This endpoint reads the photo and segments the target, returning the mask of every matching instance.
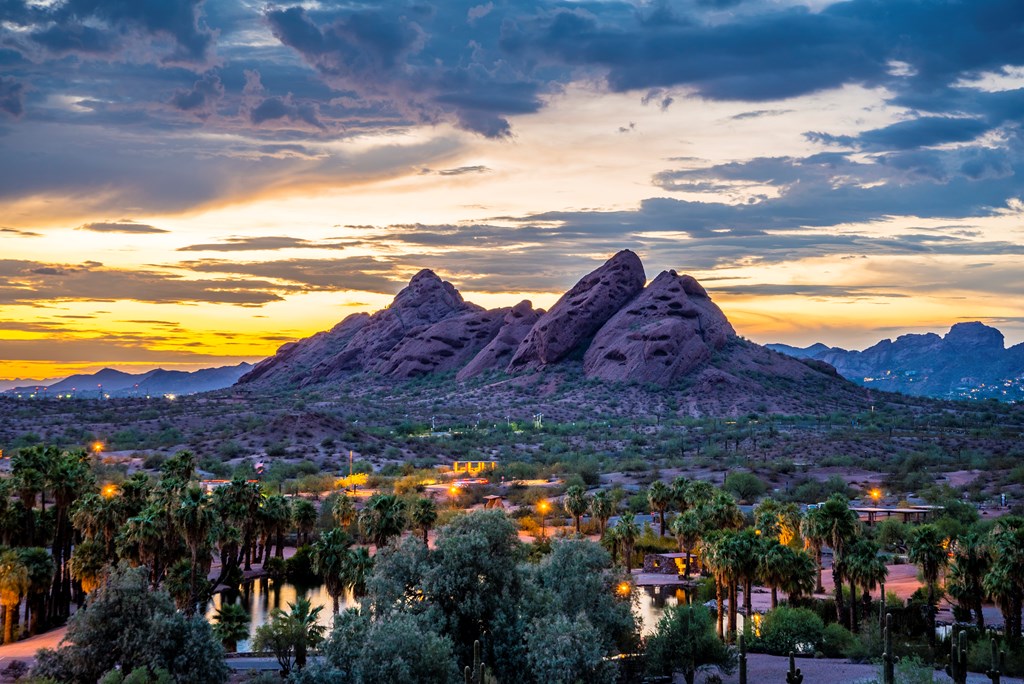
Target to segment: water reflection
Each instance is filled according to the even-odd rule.
[[[641,620],[641,633],[645,636],[652,634],[667,607],[685,604],[690,600],[686,588],[681,585],[652,585],[636,587],[637,602],[635,609]],[[737,617],[737,629],[742,632],[744,623],[744,617],[741,612]]]
[[[257,627],[267,622],[270,614],[276,607],[288,612],[289,605],[295,602],[298,597],[303,596],[309,599],[313,607],[323,606],[317,621],[329,629],[333,626],[333,600],[323,585],[302,586],[289,583],[261,580],[244,584],[241,590],[230,590],[215,595],[207,609],[205,617],[213,625],[216,611],[225,603],[233,603],[241,605],[250,616],[249,631],[250,639],[238,641],[238,652],[250,651],[250,641]],[[339,598],[339,609],[343,610],[352,607],[358,607],[358,602],[349,590]]]

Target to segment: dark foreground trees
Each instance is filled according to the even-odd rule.
[[[228,673],[223,649],[213,635],[209,624],[200,616],[187,617],[176,611],[174,603],[166,592],[150,590],[148,569],[121,567],[112,571],[106,583],[99,586],[90,596],[86,606],[72,617],[64,640],[56,650],[41,650],[33,674],[62,682],[93,684],[115,667],[126,673],[144,667],[154,676],[158,670],[165,670],[177,684],[215,684],[227,681]]]
[[[670,675],[674,672],[682,673],[687,684],[694,684],[696,673],[709,669],[717,669],[727,674],[733,672],[737,659],[736,653],[717,638],[710,613],[702,606],[680,605],[667,608],[657,627],[656,632],[648,639],[647,666],[651,674]]]
[[[451,683],[473,660],[473,643],[479,639],[484,663],[498,681],[553,684],[586,681],[595,684],[614,681],[616,666],[605,657],[636,651],[638,632],[629,597],[615,592],[620,578],[612,571],[610,555],[597,544],[581,539],[555,540],[551,553],[536,565],[527,563],[513,523],[502,511],[481,511],[462,516],[438,531],[436,550],[428,550],[417,535],[383,548],[367,581],[368,597],[363,611],[342,613],[320,651],[322,658],[302,672],[300,682],[353,682],[398,681],[426,684]]]

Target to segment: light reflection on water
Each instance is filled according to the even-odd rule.
[[[215,595],[207,609],[205,618],[212,623],[216,612],[225,601],[242,605],[250,616],[249,632],[251,637],[259,626],[265,623],[273,609],[278,608],[284,610],[300,596],[308,597],[314,607],[323,606],[318,622],[329,629],[333,626],[333,601],[324,586],[300,587],[290,583],[269,581],[255,581],[244,586],[242,591],[225,592]],[[684,604],[688,601],[686,590],[680,585],[640,586],[634,589],[637,599],[634,609],[641,619],[641,633],[645,636],[652,634],[666,607]],[[360,606],[358,602],[349,590],[339,600],[339,610]],[[249,651],[250,639],[238,642],[238,652]],[[739,631],[743,629],[743,616],[741,612],[737,617]]]
[[[663,615],[666,608],[687,603],[688,599],[686,590],[681,585],[660,585],[656,586],[640,586],[635,589],[637,600],[635,610],[641,621],[641,635],[646,636],[654,633],[658,622]],[[744,623],[744,617],[741,611],[737,616],[737,629],[742,632]]]
[[[309,599],[313,607],[323,606],[317,620],[329,630],[333,627],[333,602],[324,585],[315,585],[311,587],[300,587],[286,582],[262,581],[257,580],[244,585],[241,591],[228,591],[214,595],[205,615],[206,619],[213,624],[216,611],[225,603],[236,603],[242,605],[250,616],[249,633],[251,638],[255,633],[256,628],[268,621],[269,615],[276,607],[288,612],[290,604],[294,603],[298,597],[303,596]],[[346,591],[339,599],[339,610],[360,606],[351,591]],[[238,652],[249,651],[250,640],[238,641]]]

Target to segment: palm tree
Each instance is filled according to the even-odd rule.
[[[348,528],[356,518],[356,511],[352,500],[346,493],[340,492],[335,500],[332,513],[338,525],[344,528]]]
[[[343,573],[346,585],[350,587],[356,596],[365,595],[366,585],[366,580],[372,571],[374,560],[370,555],[368,549],[364,547],[359,547],[347,551]]]
[[[292,515],[296,530],[296,542],[297,546],[308,544],[310,535],[316,526],[318,518],[318,512],[316,506],[311,502],[305,499],[295,499],[292,508]]]
[[[211,539],[217,520],[216,513],[202,489],[198,487],[190,487],[185,492],[181,500],[180,506],[175,512],[175,520],[189,549],[191,556],[189,583],[191,596],[186,613],[191,615],[200,601],[199,583],[200,571],[204,581],[210,566],[211,546]]]
[[[630,511],[621,515],[615,527],[617,537],[622,545],[623,552],[627,573],[631,573],[632,569],[633,555],[635,543],[640,534],[640,530],[635,520],[634,514]]]
[[[265,546],[264,563],[270,556],[271,545],[276,547],[275,555],[279,558],[284,558],[284,534],[291,527],[292,513],[290,501],[281,494],[269,496],[264,502],[262,511],[267,541]]]
[[[863,594],[863,609],[866,617],[870,606],[870,592],[883,583],[887,577],[888,571],[884,561],[879,555],[880,548],[878,544],[870,540],[860,539],[849,548],[846,560],[846,571],[851,591],[851,629],[857,631],[857,611],[856,588],[861,587]],[[884,596],[881,598],[884,604]]]
[[[958,602],[961,608],[973,612],[978,630],[983,634],[985,627],[984,616],[982,608],[986,594],[983,584],[983,580],[991,565],[991,557],[986,538],[975,532],[968,532],[955,541],[952,546],[953,559],[947,577],[947,590]]]
[[[424,545],[428,544],[428,537],[429,531],[435,524],[438,516],[435,503],[431,498],[419,498],[414,503],[410,515],[413,526],[422,531]]]
[[[51,550],[55,571],[51,576],[52,584],[52,596],[50,608],[55,618],[63,618],[70,615],[71,593],[71,580],[68,564],[71,555],[74,532],[71,519],[71,509],[77,498],[93,487],[95,481],[89,466],[88,456],[83,449],[76,452],[62,452],[50,461],[46,474],[46,480],[54,499],[54,530]]]
[[[794,550],[790,547],[784,546],[790,552],[787,559],[787,570],[784,583],[779,588],[787,592],[790,604],[796,603],[805,594],[809,595],[814,592],[816,579],[820,570],[820,565],[816,565],[814,559],[803,550]]]
[[[687,497],[687,492],[692,482],[687,477],[680,475],[675,478],[670,485],[673,502],[680,512],[685,512],[690,506]]]
[[[724,639],[725,634],[724,625],[724,591],[731,579],[729,572],[730,568],[724,553],[724,545],[721,540],[727,533],[719,530],[715,530],[702,538],[699,548],[699,552],[703,565],[711,574],[715,582],[716,604],[716,631],[719,639]]]
[[[312,567],[314,572],[321,577],[329,594],[332,598],[334,614],[338,614],[339,604],[339,598],[343,592],[346,584],[346,567],[348,559],[347,551],[352,541],[340,527],[326,531],[312,546]]]
[[[985,577],[983,584],[984,589],[999,605],[1004,621],[1007,637],[1014,640],[1020,640],[1022,636],[1021,614],[1024,601],[1024,574],[1021,570],[1024,566],[1024,519],[1017,517],[1001,519],[990,535],[990,545],[992,556],[991,569]]]
[[[237,642],[247,638],[249,634],[250,617],[243,606],[233,603],[225,603],[216,611],[212,628],[215,637],[221,641],[226,651],[233,654],[237,649]]]
[[[90,594],[101,584],[107,565],[107,556],[100,541],[86,540],[75,546],[69,562],[71,576],[80,583],[83,591]]]
[[[935,646],[935,616],[939,576],[948,563],[948,555],[945,546],[946,539],[937,526],[930,524],[925,524],[917,528],[912,536],[908,551],[909,559],[920,568],[928,590],[929,620],[929,644]]]
[[[696,506],[708,529],[731,530],[737,530],[741,528],[744,522],[744,516],[733,496],[725,492],[719,492],[710,500]]]
[[[131,561],[136,565],[144,565],[149,568],[151,581],[154,587],[158,586],[164,570],[162,562],[166,539],[165,518],[159,504],[153,503],[148,506],[136,516],[129,518],[118,536],[118,555]]]
[[[685,505],[690,508],[711,503],[720,492],[711,482],[700,480],[692,480],[687,486],[685,490],[684,499]]]
[[[590,498],[590,514],[598,521],[600,536],[604,537],[608,521],[614,510],[614,502],[605,490],[599,490]]]
[[[296,640],[294,645],[295,653],[295,665],[297,670],[302,670],[306,665],[308,649],[316,647],[323,639],[326,628],[318,623],[318,618],[323,606],[312,608],[310,600],[305,597],[299,597],[294,604],[290,604],[290,609],[288,617],[295,629]]]
[[[566,511],[574,520],[575,531],[577,535],[581,533],[581,518],[587,511],[589,507],[589,501],[583,486],[579,485],[572,485],[566,490],[563,502],[563,505]]]
[[[842,624],[851,625],[851,621],[846,619],[846,607],[843,592],[843,584],[845,576],[844,557],[847,548],[859,532],[859,519],[856,513],[850,509],[847,499],[842,494],[834,494],[814,512],[820,511],[821,523],[826,533],[826,539],[833,552],[832,574],[835,587],[835,597],[837,612],[837,620]]]
[[[24,535],[24,543],[34,546],[36,537],[35,522],[35,506],[37,498],[46,488],[46,474],[48,463],[56,458],[58,453],[56,447],[35,446],[19,450],[11,459],[11,470],[13,482],[21,504]]]
[[[778,589],[786,585],[788,574],[791,570],[789,553],[796,553],[778,542],[775,538],[770,537],[766,539],[765,547],[758,558],[758,576],[761,582],[771,589],[771,610],[778,607]]]
[[[698,511],[690,509],[675,517],[670,525],[670,529],[678,541],[680,550],[685,555],[684,564],[684,577],[688,579],[690,575],[691,565],[691,555],[704,533],[705,528]]]
[[[0,604],[4,609],[3,632],[3,644],[14,642],[14,619],[19,607],[22,596],[26,593],[30,585],[29,571],[15,550],[7,550],[0,554]]]
[[[405,528],[405,502],[395,495],[381,494],[373,494],[359,516],[360,527],[365,535],[374,543],[378,550],[384,547],[391,538],[399,536]]]
[[[800,514],[799,507],[794,503],[781,503],[770,497],[766,497],[754,509],[755,526],[765,538],[774,538],[784,545],[789,545],[793,543],[799,533],[800,521]]]
[[[825,592],[822,582],[822,548],[828,536],[828,531],[824,517],[820,512],[820,507],[808,511],[801,521],[800,532],[804,539],[806,548],[811,551],[817,568],[816,573],[816,585],[813,592],[820,594]]]
[[[659,536],[664,536],[666,531],[665,513],[673,499],[673,492],[663,481],[658,480],[652,483],[648,491],[648,500],[652,508],[658,512],[659,516]]]
[[[56,573],[56,567],[53,559],[45,548],[38,547],[18,548],[18,554],[28,573],[29,587],[26,597],[26,611],[28,635],[39,634],[41,625],[45,622],[47,595]]]

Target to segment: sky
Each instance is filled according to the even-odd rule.
[[[484,307],[511,305],[525,298],[547,308],[579,278],[622,248],[640,254],[649,280],[667,268],[696,276],[742,334],[753,341],[861,347],[907,332],[944,331],[956,322],[978,319],[1002,329],[1009,345],[1024,341],[1024,4],[1018,0],[678,0],[671,2],[480,0],[267,3],[263,0],[0,0],[0,378],[46,378],[99,369],[199,368],[262,359],[283,343],[330,327],[353,312],[383,308],[416,271],[429,267]]]

